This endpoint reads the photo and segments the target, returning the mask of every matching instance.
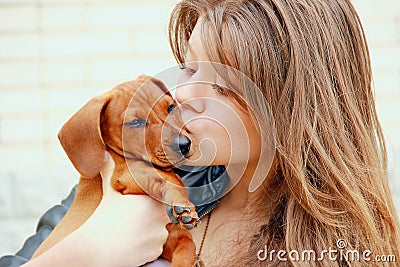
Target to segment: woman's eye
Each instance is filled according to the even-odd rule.
[[[142,119],[135,119],[129,122],[123,124],[133,128],[140,128],[144,127],[147,123],[147,121]]]
[[[197,71],[197,70],[190,68],[186,68],[186,73],[191,76],[193,76]]]
[[[225,96],[229,96],[229,90],[223,87],[216,84],[213,84],[212,87],[216,92],[218,95]]]
[[[175,109],[176,105],[175,104],[171,104],[168,108],[168,113],[170,113]]]
[[[184,71],[187,76],[193,76],[197,71],[196,69],[188,67],[187,66],[183,64],[183,65],[180,66],[180,69]]]

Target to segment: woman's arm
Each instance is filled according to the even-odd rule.
[[[23,265],[26,267],[43,266],[126,266],[138,266],[155,259],[161,254],[163,245],[168,234],[165,228],[168,219],[165,214],[165,207],[161,204],[147,196],[130,195],[128,196],[117,196],[113,199],[107,198],[103,199],[99,207],[86,223],[59,243],[45,253]]]

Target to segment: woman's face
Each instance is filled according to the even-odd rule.
[[[188,160],[187,165],[200,166],[215,165],[246,164],[259,159],[261,139],[246,108],[239,105],[231,96],[226,94],[227,90],[218,86],[218,77],[217,73],[210,63],[202,46],[200,25],[202,22],[200,18],[194,29],[190,38],[185,62],[185,67],[182,71],[175,94],[176,99],[179,105],[183,120],[193,140],[193,146],[194,153]]]

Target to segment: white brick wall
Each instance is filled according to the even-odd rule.
[[[37,220],[42,213],[66,196],[71,188],[78,180],[78,175],[58,143],[57,134],[62,124],[81,106],[94,95],[102,93],[110,89],[119,82],[132,79],[142,73],[155,74],[174,64],[168,45],[166,30],[168,15],[176,0],[140,1],[108,0],[102,1],[72,0],[0,0],[0,185],[0,256],[17,251],[28,236],[34,233]]]
[[[37,220],[43,212],[66,196],[78,179],[77,174],[58,143],[57,134],[60,127],[75,111],[94,95],[107,91],[119,82],[133,78],[142,73],[155,74],[174,64],[167,41],[166,28],[169,13],[176,0],[154,0],[150,1],[128,0],[0,0],[0,210],[0,256],[17,251],[25,239],[34,232]],[[364,24],[369,43],[373,63],[378,110],[389,143],[392,183],[396,189],[395,197],[400,210],[400,154],[400,104],[400,19],[396,0],[353,0]]]
[[[376,95],[378,113],[386,138],[388,148],[390,183],[398,213],[400,212],[400,120],[399,114],[400,108],[399,102],[400,100],[400,12],[399,5],[397,0],[385,0],[381,1],[375,0],[352,0],[361,18],[368,41],[373,69],[375,91]]]

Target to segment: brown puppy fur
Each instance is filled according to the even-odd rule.
[[[123,83],[106,93],[92,99],[67,121],[60,131],[59,138],[63,147],[74,166],[81,175],[74,201],[71,207],[65,216],[35,253],[34,258],[53,246],[85,222],[95,210],[102,198],[102,179],[99,172],[103,164],[105,151],[109,152],[115,162],[115,168],[111,181],[112,187],[123,194],[149,194],[167,204],[185,207],[190,206],[190,211],[179,215],[174,213],[180,224],[168,224],[169,236],[167,242],[164,246],[163,257],[170,261],[172,266],[193,266],[195,262],[195,245],[190,234],[184,227],[180,218],[184,215],[196,218],[197,214],[193,205],[189,202],[187,192],[178,176],[170,170],[172,166],[178,164],[183,158],[171,148],[171,142],[179,135],[188,135],[182,128],[183,124],[178,110],[169,113],[169,107],[174,104],[174,100],[163,83],[159,80],[142,75],[135,80]],[[132,127],[132,122],[138,119],[147,121],[143,127]],[[189,224],[196,224],[198,220],[194,219]],[[150,162],[156,167],[150,166]]]

